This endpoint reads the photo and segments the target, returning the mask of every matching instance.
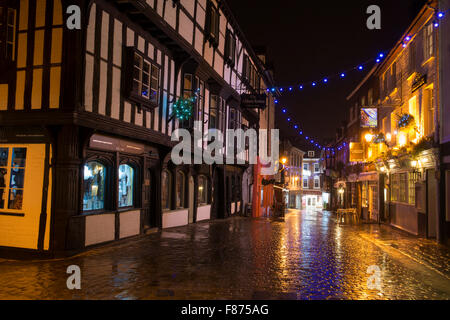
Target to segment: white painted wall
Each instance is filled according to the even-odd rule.
[[[163,212],[162,221],[162,228],[168,228],[187,225],[188,223],[188,209],[184,210],[177,210],[173,211]]]
[[[140,210],[133,210],[135,211],[122,212],[119,217],[120,221],[120,229],[119,236],[121,239],[124,238],[137,235],[140,233],[140,220],[141,214]]]
[[[86,216],[85,237],[85,244],[86,246],[115,240],[115,214],[103,214],[101,215],[96,215]]]
[[[207,206],[198,207],[197,210],[197,221],[211,220],[210,219],[211,209],[211,205],[207,205]]]

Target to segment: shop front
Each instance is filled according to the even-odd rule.
[[[33,251],[48,252],[50,245],[50,231],[52,188],[52,171],[50,167],[52,156],[52,147],[46,131],[38,128],[16,129],[3,127],[0,131],[0,252],[10,247],[22,251]]]

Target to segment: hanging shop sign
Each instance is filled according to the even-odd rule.
[[[253,108],[264,109],[266,108],[266,104],[267,98],[265,94],[242,94],[241,97],[241,107],[244,108]]]
[[[424,85],[427,83],[427,74],[423,75],[419,73],[415,76],[415,77],[412,83],[412,93],[413,93],[419,89]]]
[[[364,128],[376,128],[378,125],[378,109],[376,108],[362,108],[361,111],[361,127]]]
[[[352,162],[363,162],[364,160],[364,149],[362,144],[360,143],[351,142],[350,145],[350,157],[349,161]]]

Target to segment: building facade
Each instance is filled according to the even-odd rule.
[[[53,256],[75,252],[97,245],[141,234],[152,228],[167,228],[209,219],[229,217],[242,211],[251,194],[248,190],[243,191],[253,179],[248,162],[248,153],[237,155],[242,164],[191,164],[175,165],[171,158],[171,151],[176,142],[171,139],[175,129],[198,130],[203,137],[209,129],[259,129],[262,109],[241,105],[241,95],[265,93],[267,87],[273,87],[262,62],[249,45],[225,2],[212,0],[185,0],[75,1],[81,10],[81,29],[67,29],[65,19],[69,1],[61,0],[12,1],[4,0],[0,2],[1,73],[5,75],[0,82],[0,113],[2,126],[0,130],[0,245],[1,251]],[[186,118],[173,116],[181,103],[187,103],[192,115]],[[191,148],[205,149],[208,141],[194,140]],[[222,158],[233,153],[224,143],[224,148],[218,154]],[[273,96],[267,95],[266,105],[273,107]],[[194,120],[202,124],[194,129]]]
[[[356,207],[365,220],[388,223],[413,234],[433,238],[440,238],[439,233],[447,234],[448,218],[445,214],[445,188],[444,184],[446,172],[442,167],[439,144],[442,144],[442,128],[447,126],[447,121],[443,116],[446,103],[441,97],[446,95],[442,79],[448,72],[440,64],[445,64],[446,51],[441,45],[449,25],[439,20],[438,12],[442,12],[436,0],[424,6],[397,44],[383,57],[383,61],[375,65],[366,77],[348,97],[349,107],[349,120],[345,136],[327,149],[328,176],[335,176],[336,207]],[[344,161],[336,161],[336,157],[344,157]]]

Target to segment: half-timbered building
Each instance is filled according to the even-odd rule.
[[[251,197],[252,169],[247,160],[243,165],[212,164],[176,165],[171,161],[172,134],[176,128],[193,129],[194,120],[203,123],[199,129],[204,134],[210,129],[259,128],[261,118],[273,118],[274,98],[267,93],[266,110],[241,107],[241,94],[266,93],[273,79],[245,38],[226,3],[220,0],[0,0],[0,247],[2,252],[20,252],[51,256],[79,251],[89,247],[142,234],[151,229],[173,227],[209,219],[224,218],[241,212]],[[181,98],[189,99],[195,96],[193,117],[182,121],[173,116],[174,104]],[[67,18],[74,19],[73,4],[81,9],[81,29],[67,28]]]

